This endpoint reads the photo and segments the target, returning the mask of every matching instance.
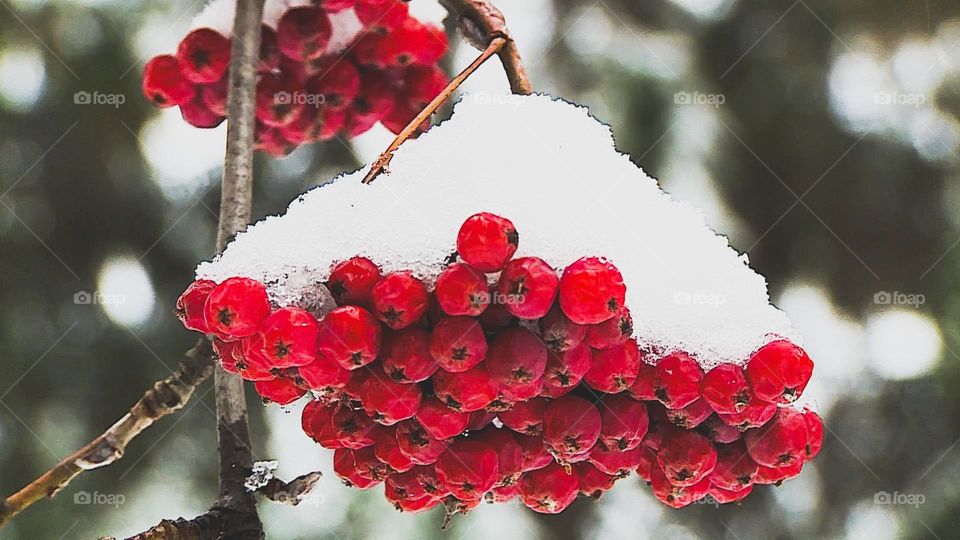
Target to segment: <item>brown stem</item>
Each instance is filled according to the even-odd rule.
[[[396,137],[384,153],[379,156],[362,182],[368,185],[385,169],[392,159],[394,151],[404,142],[417,132],[420,127],[459,87],[477,69],[491,57],[503,48],[507,42],[506,38],[498,37],[493,39],[480,56],[463,71],[451,80],[444,90],[433,99]]]
[[[60,461],[57,465],[5,500],[0,507],[0,528],[18,513],[42,498],[53,496],[84,471],[110,465],[121,458],[129,442],[149,427],[157,420],[182,408],[202,381],[209,377],[213,369],[212,352],[209,341],[205,338],[199,341],[196,346],[187,352],[174,373],[162,380],[155,383],[131,409],[128,413],[101,435],[77,451]]]

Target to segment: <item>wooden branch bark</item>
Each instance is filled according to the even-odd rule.
[[[131,409],[128,413],[101,435],[77,451],[60,461],[57,465],[5,500],[0,507],[0,528],[18,513],[42,498],[51,497],[57,493],[82,472],[110,465],[121,458],[129,442],[149,427],[157,420],[180,409],[188,402],[194,391],[212,372],[213,366],[211,344],[204,337],[187,353],[174,372],[168,377],[155,383]]]

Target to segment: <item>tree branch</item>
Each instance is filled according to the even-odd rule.
[[[5,500],[0,507],[0,527],[9,522],[14,516],[40,499],[53,496],[84,471],[107,466],[121,458],[129,442],[149,427],[157,420],[180,409],[188,402],[194,391],[212,372],[213,366],[211,344],[204,337],[187,353],[174,372],[166,378],[155,383],[131,409],[128,413],[101,435],[74,453],[60,461],[57,465]]]

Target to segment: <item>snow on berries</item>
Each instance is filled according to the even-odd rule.
[[[366,490],[382,483],[385,497],[401,512],[421,512],[441,505],[450,513],[464,513],[482,503],[518,500],[536,512],[559,513],[580,496],[598,498],[624,478],[639,477],[665,505],[680,508],[708,496],[723,504],[742,500],[759,484],[778,484],[796,476],[823,446],[823,423],[818,414],[795,403],[809,381],[812,364],[779,312],[745,283],[759,277],[752,273],[738,283],[748,300],[730,299],[736,309],[707,315],[674,300],[677,284],[670,277],[695,267],[685,264],[672,271],[660,269],[656,254],[636,246],[620,251],[601,234],[573,249],[564,229],[538,230],[518,202],[515,216],[474,207],[465,211],[456,197],[435,212],[446,243],[433,247],[423,224],[392,221],[363,245],[353,233],[315,250],[302,244],[302,233],[314,238],[315,208],[302,201],[283,218],[268,220],[243,232],[216,261],[204,264],[178,303],[178,314],[186,327],[212,335],[222,366],[254,382],[264,398],[282,404],[306,394],[312,399],[303,410],[302,431],[323,447],[335,451],[334,471],[345,484]],[[316,319],[315,354],[292,361],[283,347],[299,353],[306,330],[286,322],[294,314]],[[343,207],[371,209],[337,183],[320,191]],[[337,308],[306,308],[300,297],[319,298],[326,289]],[[253,327],[234,330],[218,326],[222,312]],[[746,267],[739,261],[736,272],[720,264],[724,281],[737,282]],[[217,292],[224,283],[245,280],[234,297]],[[717,258],[714,236],[701,246],[707,258]],[[400,149],[390,171],[404,170],[405,154]],[[305,226],[292,239],[284,236],[290,222]],[[640,266],[630,256],[638,249],[645,257]],[[306,267],[309,279],[291,280]],[[432,131],[417,142],[428,147]],[[284,243],[296,256],[274,248]],[[406,230],[404,237],[392,236],[392,229]],[[274,316],[290,306],[302,310]],[[566,113],[551,106],[538,110]]]
[[[256,97],[256,148],[280,158],[303,144],[331,139],[338,134],[346,138],[357,137],[378,123],[397,133],[447,85],[448,78],[437,64],[448,49],[447,37],[441,28],[426,24],[411,16],[403,0],[366,0],[293,3],[268,0],[261,32]],[[180,41],[175,54],[159,55],[146,63],[143,78],[143,94],[158,107],[179,106],[184,121],[197,128],[216,128],[226,117],[226,99],[231,46],[228,28],[220,28],[222,22],[233,18],[220,15],[226,0],[213,1],[195,23],[196,27]]]

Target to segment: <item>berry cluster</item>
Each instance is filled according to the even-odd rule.
[[[441,28],[425,24],[408,14],[408,5],[402,0],[330,0],[312,5],[290,8],[281,16],[275,28],[264,24],[262,30],[256,98],[256,147],[278,158],[287,155],[301,144],[329,140],[339,133],[349,138],[362,134],[379,122],[397,134],[447,85],[447,77],[437,64],[447,50],[447,37]],[[147,62],[143,78],[143,93],[158,107],[179,106],[184,120],[197,128],[214,128],[225,119],[231,39],[210,28],[199,28],[189,33],[179,44],[175,55],[158,55]],[[328,47],[333,31],[330,14],[351,9],[364,27],[347,47],[335,52]]]
[[[754,353],[744,367],[724,363],[704,374],[692,356],[677,352],[659,358],[637,346],[621,273],[605,258],[581,258],[559,273],[537,256],[514,258],[520,237],[510,220],[485,212],[469,217],[458,232],[455,257],[437,278],[432,291],[408,270],[386,274],[371,260],[357,256],[333,267],[326,285],[339,306],[322,315],[291,306],[271,309],[263,284],[247,278],[194,282],[177,302],[178,313],[186,327],[213,335],[222,367],[252,381],[263,399],[285,405],[311,391],[314,398],[303,410],[302,429],[323,447],[334,450],[334,469],[345,483],[363,490],[384,482],[386,497],[401,511],[418,512],[444,503],[450,513],[466,512],[485,499],[495,502],[517,499],[537,512],[559,513],[581,494],[595,498],[635,471],[651,485],[656,496],[671,507],[682,507],[710,494],[720,504],[740,500],[757,484],[777,483],[797,475],[803,464],[817,454],[822,443],[822,422],[815,412],[788,407],[804,389],[814,366],[804,351],[786,340],[773,341]]]

